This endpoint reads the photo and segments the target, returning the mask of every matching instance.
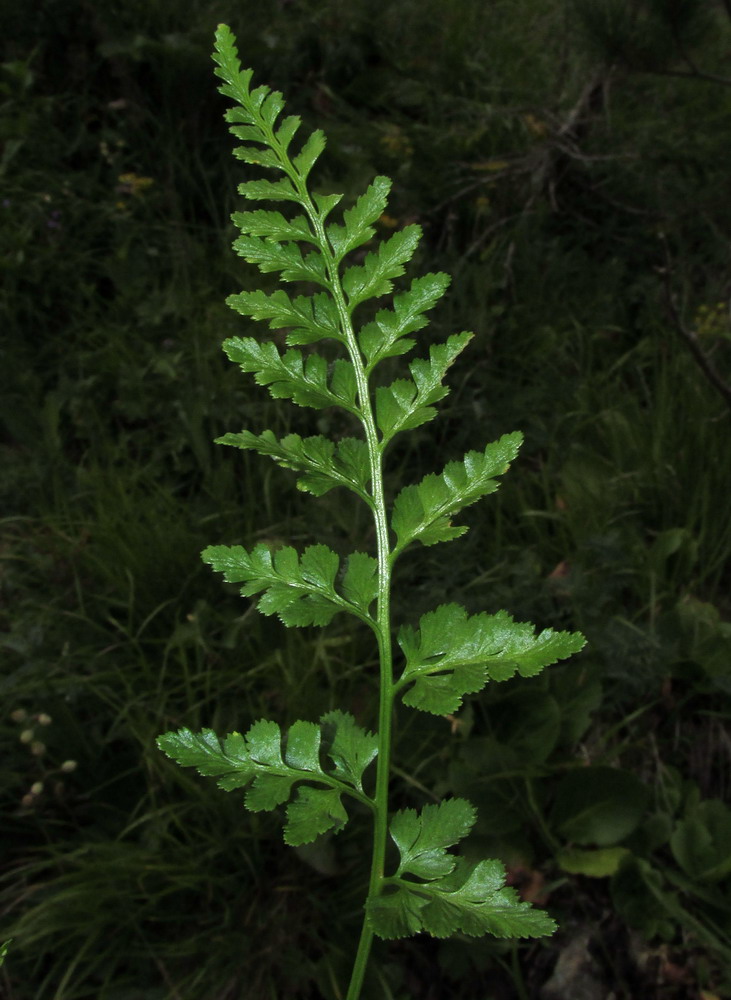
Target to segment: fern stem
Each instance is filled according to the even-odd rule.
[[[380,671],[378,745],[373,842],[368,897],[373,898],[380,894],[383,886],[388,826],[388,806],[394,688],[393,678],[390,607],[391,559],[382,465],[382,449],[378,436],[365,366],[359,348],[341,282],[338,266],[327,238],[322,219],[311,200],[305,184],[295,175],[294,181],[318,239],[326,264],[332,294],[338,311],[340,323],[356,378],[361,422],[363,426],[370,459],[372,507],[377,539],[378,585],[376,632],[378,639]],[[346,1000],[358,1000],[370,952],[373,934],[365,916]]]
[[[365,972],[369,959],[373,936],[373,932],[366,920],[364,920],[348,991],[345,1000],[359,1000],[361,993]]]

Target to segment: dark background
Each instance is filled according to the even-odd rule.
[[[245,813],[240,800],[171,765],[153,748],[156,734],[182,724],[225,732],[266,715],[285,724],[341,706],[373,726],[377,706],[370,637],[337,620],[326,630],[289,630],[257,613],[199,563],[199,550],[219,541],[368,546],[368,519],[334,492],[317,501],[296,492],[292,477],[262,458],[211,444],[226,430],[340,434],[345,417],[278,404],[224,360],[219,343],[229,334],[266,333],[227,310],[223,298],[260,280],[230,249],[242,165],[234,161],[209,58],[215,24],[228,22],[257,80],[283,90],[290,111],[329,136],[314,186],[354,198],[377,172],[395,179],[381,234],[415,221],[425,232],[410,274],[440,269],[453,275],[451,291],[420,338],[421,350],[460,329],[477,333],[448,378],[452,390],[436,421],[402,437],[389,452],[391,492],[509,430],[523,429],[527,443],[497,495],[463,514],[467,537],[408,555],[395,579],[394,618],[399,623],[448,600],[587,635],[586,651],[532,681],[493,686],[448,720],[400,710],[393,804],[419,806],[445,793],[469,795],[481,819],[465,850],[502,858],[522,896],[547,906],[561,926],[555,938],[522,945],[420,938],[376,947],[364,998],[463,1000],[731,997],[731,809],[729,547],[731,25],[729,0],[439,0],[226,2],[2,0],[0,81],[1,427],[0,647],[2,651],[0,940],[14,938],[1,977],[7,1000],[332,1000],[343,996],[361,917],[369,824],[353,822],[337,837],[297,851],[283,848],[278,816]]]

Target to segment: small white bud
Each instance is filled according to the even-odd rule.
[[[30,749],[32,754],[36,756],[40,756],[44,754],[46,750],[46,746],[43,742],[35,740],[31,744]]]
[[[22,731],[19,738],[21,743],[28,744],[32,742],[34,738],[34,730],[30,729],[25,729],[27,730]]]
[[[46,713],[41,713],[37,716],[37,720],[39,724],[45,726],[50,725],[52,721],[52,717]]]
[[[78,767],[77,761],[71,759],[64,761],[61,765],[60,770],[65,773],[70,773],[74,771]]]
[[[30,789],[30,793],[34,796],[39,796],[43,792],[44,788],[43,782],[38,781],[33,783]]]
[[[27,720],[28,714],[25,709],[20,708],[13,711],[10,717],[13,721],[19,723]]]

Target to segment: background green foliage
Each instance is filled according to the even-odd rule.
[[[257,277],[229,250],[238,179],[209,58],[214,25],[225,19],[239,35],[243,60],[330,142],[317,186],[357,194],[380,172],[396,179],[382,234],[417,221],[427,233],[412,272],[447,271],[454,280],[435,316],[434,339],[468,328],[477,335],[454,367],[443,417],[393,444],[391,494],[505,431],[525,431],[523,455],[495,499],[464,514],[473,530],[443,558],[438,546],[403,560],[395,579],[395,620],[412,622],[439,602],[584,631],[588,650],[542,677],[494,687],[439,724],[407,709],[399,726],[395,806],[416,809],[445,795],[467,795],[481,817],[466,846],[467,857],[500,856],[527,899],[543,898],[562,928],[557,938],[528,945],[400,942],[376,950],[370,997],[560,997],[561,959],[583,942],[589,978],[623,996],[731,996],[729,695],[731,691],[729,464],[729,145],[731,16],[725,0],[512,0],[510,4],[392,0],[374,9],[369,2],[37,1],[0,7],[5,52],[0,70],[2,322],[2,721],[2,940],[14,939],[0,974],[10,1000],[337,998],[347,975],[364,892],[363,835],[357,824],[310,847],[284,851],[278,817],[243,814],[240,802],[169,763],[153,748],[156,733],[179,727],[244,730],[262,715],[289,723],[343,708],[371,729],[376,713],[371,638],[338,618],[328,631],[291,632],[222,590],[198,554],[210,542],[370,545],[367,512],[349,497],[302,498],[291,474],[248,452],[216,447],[213,439],[237,426],[343,437],[351,431],[342,413],[278,407],[221,356],[220,340],[254,333],[224,307],[227,294],[258,288]]]

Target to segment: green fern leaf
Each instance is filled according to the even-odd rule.
[[[293,163],[302,180],[306,180],[313,166],[325,148],[326,142],[326,138],[324,133],[319,129],[312,132],[304,144],[301,150],[293,159]]]
[[[505,870],[498,861],[486,860],[475,864],[458,859],[454,872],[442,879],[422,884],[400,880],[379,896],[369,898],[365,907],[372,928],[379,937],[389,939],[400,938],[424,931],[437,938],[444,938],[460,932],[468,936],[481,936],[487,934],[500,938],[528,938],[550,935],[556,930],[555,922],[545,913],[520,900],[514,889],[505,886]]]
[[[501,681],[512,677],[517,670],[524,677],[534,676],[547,666],[572,655],[583,647],[585,640],[581,633],[556,632],[548,628],[536,635],[533,625],[515,622],[507,612],[469,616],[462,606],[448,603],[421,617],[418,630],[403,625],[397,638],[406,659],[406,667],[396,687],[412,685],[403,698],[405,703],[418,709],[440,715],[453,713],[461,706],[463,695],[481,690],[489,680]]]
[[[476,810],[469,801],[459,798],[452,798],[435,805],[427,805],[419,813],[411,808],[395,813],[390,826],[390,834],[400,853],[400,862],[396,875],[400,876],[407,873],[429,881],[449,874],[455,867],[456,857],[447,853],[446,848],[454,845],[467,836],[473,827],[476,817]]]
[[[336,307],[330,296],[324,293],[317,293],[312,296],[298,296],[292,299],[283,290],[279,289],[270,295],[259,290],[231,295],[225,300],[228,306],[241,314],[259,320],[267,319],[271,329],[295,327],[287,337],[287,343],[293,345],[310,343],[326,338],[343,341]],[[290,257],[289,262],[297,259]]]
[[[334,712],[322,717],[321,725],[303,721],[296,721],[285,736],[284,747],[279,724],[269,720],[256,721],[244,736],[236,732],[229,734],[222,742],[210,728],[196,734],[185,728],[160,736],[156,742],[163,752],[182,766],[194,767],[201,775],[217,777],[219,786],[228,791],[246,788],[245,807],[251,811],[270,811],[289,800],[294,784],[308,782],[296,790],[295,797],[288,807],[284,834],[287,844],[298,845],[310,842],[323,832],[341,829],[348,817],[341,800],[342,794],[350,794],[361,802],[370,803],[362,790],[362,774],[376,756],[378,739],[356,724],[350,715]],[[323,768],[320,759],[322,751],[332,761],[332,767]]]
[[[329,280],[326,273],[324,261],[320,253],[310,253],[304,258],[299,248],[294,244],[282,244],[266,239],[244,235],[236,239],[233,244],[234,250],[249,263],[256,264],[262,273],[280,271],[282,279],[286,281],[304,280],[314,282],[325,287],[329,287]]]
[[[436,937],[446,937],[459,931],[470,936],[489,934],[504,938],[540,936],[554,932],[555,924],[546,914],[519,900],[514,890],[505,886],[505,870],[499,862],[491,860],[471,863],[448,853],[446,849],[463,839],[471,830],[476,814],[472,804],[463,799],[451,799],[434,806],[427,806],[420,812],[405,810],[395,815],[390,826],[391,836],[399,850],[400,862],[396,875],[386,879],[386,888],[381,894],[369,897],[366,906],[367,917],[374,932],[381,938],[398,938],[424,931]]]
[[[495,478],[507,471],[510,463],[516,456],[523,439],[521,432],[514,432],[487,446],[484,452],[469,452],[462,462],[449,462],[441,474],[429,474],[418,484],[405,487],[396,497],[393,509],[392,526],[398,540],[393,552],[394,556],[413,540],[417,539],[427,546],[459,537],[468,531],[467,527],[452,527],[450,519],[452,515],[499,488]]]
[[[393,289],[392,279],[404,274],[404,265],[413,255],[421,235],[421,228],[412,224],[381,243],[376,251],[368,254],[362,266],[353,266],[345,270],[342,279],[342,286],[348,297],[348,309],[352,313],[356,306],[367,299],[387,294]]]
[[[238,52],[233,33],[227,25],[219,24],[215,33],[215,49],[212,57],[217,66],[214,71],[215,75],[224,80],[224,85],[218,88],[220,92],[238,102],[248,111],[249,85],[254,71],[248,68],[242,71],[238,56]]]
[[[296,189],[287,177],[275,182],[264,180],[256,180],[244,182],[238,185],[238,193],[251,200],[263,200],[300,202],[300,196]]]
[[[342,580],[341,587],[343,594],[350,603],[367,613],[370,606],[376,599],[378,594],[378,564],[376,559],[364,553],[354,552],[348,557],[347,568]]]
[[[348,817],[338,791],[334,789],[321,789],[304,786],[299,791],[296,797],[287,807],[287,820],[284,830],[284,842],[290,846],[299,846],[312,842],[318,836],[330,830],[336,833],[340,831],[347,821]]]
[[[227,122],[234,123],[244,131],[248,128],[250,131],[241,137],[247,139],[252,139],[256,136],[258,142],[265,143],[265,137],[261,134],[261,129],[254,125],[251,113],[248,109],[242,106],[237,106],[227,109],[224,113],[224,118]]]
[[[356,551],[343,560],[325,545],[311,545],[300,554],[289,546],[210,546],[202,557],[268,615],[277,614],[286,626],[326,625],[341,610],[370,625],[381,644],[389,633],[388,578],[382,571],[415,539],[428,546],[460,536],[468,529],[450,524],[455,513],[493,491],[520,447],[521,434],[510,434],[398,493],[389,520],[397,541],[389,553],[379,463],[383,451],[397,432],[419,426],[435,416],[434,404],[448,395],[444,375],[473,335],[458,333],[409,364],[409,376],[375,389],[375,427],[367,379],[380,361],[405,354],[450,281],[441,273],[419,277],[356,332],[350,321],[359,304],[390,294],[418,245],[421,229],[413,224],[381,241],[348,267],[346,255],[372,242],[392,184],[379,176],[336,223],[326,222],[343,195],[310,191],[306,182],[327,141],[317,129],[289,154],[302,122],[298,116],[283,117],[284,96],[266,86],[251,87],[252,71],[241,68],[233,33],[223,24],[216,33],[215,64],[221,92],[239,105],[226,114],[239,160],[280,174],[275,180],[249,180],[238,189],[249,200],[293,203],[292,219],[279,211],[255,210],[231,216],[242,233],[233,246],[246,261],[286,282],[304,281],[325,291],[291,297],[284,292],[244,291],[227,299],[233,310],[285,332],[288,351],[250,338],[232,338],[224,344],[225,352],[273,396],[318,409],[335,405],[360,418],[366,439],[286,436],[279,442],[272,432],[227,434],[218,441],[264,454],[298,474],[297,487],[319,496],[341,484],[361,496],[376,514],[379,558]],[[221,743],[212,731],[168,733],[157,742],[170,757],[213,777],[225,790],[245,789],[245,805],[256,812],[286,805],[285,842],[306,845],[325,831],[339,831],[348,819],[341,796],[346,793],[374,811],[377,830],[371,895],[365,907],[371,930],[385,939],[423,931],[440,938],[455,933],[504,937],[538,936],[553,931],[551,918],[518,899],[498,861],[467,862],[449,850],[471,831],[476,812],[467,800],[454,799],[393,815],[389,832],[401,858],[393,876],[381,872],[391,705],[397,691],[408,705],[443,715],[458,709],[465,695],[518,672],[527,677],[581,648],[584,637],[515,622],[507,613],[470,615],[458,605],[444,605],[421,618],[417,627],[404,626],[397,637],[406,660],[401,678],[393,685],[389,668],[381,697],[382,732],[377,736],[359,727],[348,713],[330,712],[317,723],[298,721],[284,735],[276,723],[260,719],[245,734],[230,733]],[[349,360],[328,361],[318,354],[292,348],[332,339],[347,349]],[[363,777],[382,744],[385,756],[374,799],[363,793]],[[365,954],[360,948],[354,983],[359,983]]]
[[[233,149],[233,155],[238,159],[249,164],[256,165],[272,169],[283,169],[279,155],[274,151],[269,149],[261,149],[257,147],[245,146],[240,146]]]
[[[437,414],[432,404],[445,397],[450,390],[441,383],[447,370],[472,337],[471,332],[451,335],[444,344],[431,346],[429,360],[417,359],[409,365],[413,378],[396,380],[388,386],[376,388],[376,419],[382,434],[383,447],[400,431],[416,427],[432,419]]]
[[[259,127],[252,124],[234,124],[229,128],[229,132],[236,138],[248,143],[251,142],[265,143],[265,139],[262,135]],[[249,116],[241,113],[241,109],[238,108],[229,110],[225,116],[227,120],[237,122],[250,120]]]
[[[308,242],[314,245],[318,245],[317,238],[313,233],[306,217],[300,214],[288,220],[281,212],[262,210],[256,210],[248,212],[236,212],[232,214],[231,219],[236,226],[244,233],[251,236],[264,237],[273,241],[278,242],[287,240]]]
[[[374,321],[363,327],[358,334],[359,343],[367,361],[367,372],[371,371],[380,360],[405,353],[414,346],[414,340],[406,336],[423,328],[428,323],[423,313],[433,307],[449,285],[450,277],[443,273],[433,273],[414,280],[408,290],[394,296],[393,309],[384,309],[377,312]]]
[[[334,710],[321,717],[323,741],[334,766],[332,773],[361,792],[363,774],[371,762],[376,758],[378,750],[378,737],[373,733],[357,725],[352,715],[338,710]]]
[[[346,438],[336,443],[323,436],[303,438],[296,434],[288,435],[279,441],[269,429],[258,435],[245,430],[239,433],[228,433],[217,439],[216,443],[252,450],[271,457],[283,467],[304,473],[297,481],[297,488],[320,497],[336,486],[344,486],[354,492],[370,505],[373,501],[367,491],[367,485],[370,478],[369,458],[366,443],[360,439]]]
[[[261,118],[265,125],[272,129],[276,119],[284,107],[284,102],[282,93],[277,91],[271,91],[267,86],[260,86],[256,91],[252,92],[252,98],[258,106]],[[260,102],[255,99],[261,93],[265,98]]]
[[[285,117],[275,133],[275,138],[283,154],[287,151],[292,139],[298,130],[301,124],[301,120],[299,116],[294,115]]]
[[[312,192],[312,198],[317,208],[320,221],[324,221],[334,207],[336,207],[342,199],[344,195],[336,193],[326,194],[316,192]]]
[[[384,213],[387,203],[387,199],[391,186],[391,179],[378,175],[369,186],[364,194],[359,197],[354,206],[343,213],[344,225],[333,224],[327,227],[326,233],[334,254],[336,262],[340,262],[347,253],[370,240],[376,231],[371,225]]]
[[[262,542],[249,552],[241,546],[209,546],[202,553],[202,560],[224,575],[227,582],[245,584],[239,589],[242,596],[250,597],[264,591],[257,605],[259,611],[266,615],[276,614],[287,627],[326,626],[339,611],[347,611],[371,623],[368,612],[372,597],[365,603],[368,594],[362,554],[356,552],[350,556],[344,577],[350,578],[349,597],[341,596],[334,587],[341,563],[338,555],[325,545],[314,545],[306,548],[300,558],[295,549],[288,546],[276,549]],[[355,556],[352,570],[349,565]]]
[[[330,387],[327,383],[328,365],[324,358],[316,354],[310,354],[305,359],[299,350],[289,350],[282,356],[272,342],[260,343],[253,338],[242,338],[234,337],[224,342],[224,350],[231,361],[239,364],[243,371],[253,373],[256,382],[260,385],[267,386],[273,398],[289,398],[299,405],[317,409],[338,405],[353,413],[357,413],[356,403],[357,387],[352,364],[344,359],[338,359],[333,363]]]

